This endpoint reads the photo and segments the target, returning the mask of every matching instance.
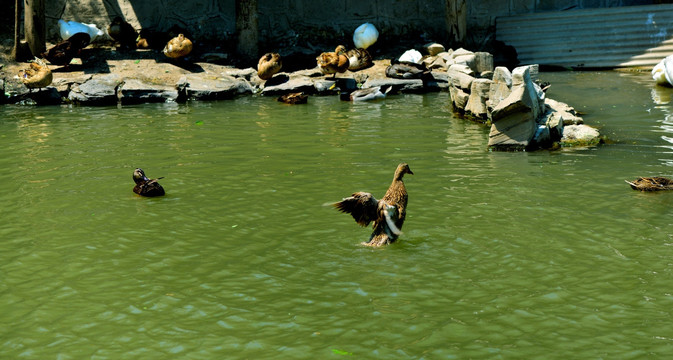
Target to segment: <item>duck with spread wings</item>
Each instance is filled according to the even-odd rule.
[[[378,200],[374,198],[372,194],[367,192],[357,192],[339,202],[333,204],[339,211],[350,214],[360,226],[366,227],[373,221],[373,231],[368,242],[362,244],[376,247],[393,243],[401,233],[401,229],[405,220],[408,196],[403,180],[404,173],[414,175],[407,163],[402,163],[397,166],[392,183],[385,194],[382,199]]]

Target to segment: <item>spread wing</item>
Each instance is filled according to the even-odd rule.
[[[352,216],[358,224],[365,227],[369,225],[369,223],[376,220],[378,216],[377,214],[378,200],[373,197],[372,194],[365,192],[357,192],[346,198],[341,201],[333,204],[335,208],[342,212],[351,214]]]

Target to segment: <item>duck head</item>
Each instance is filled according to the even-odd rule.
[[[404,174],[409,174],[413,175],[414,174],[407,163],[400,163],[397,168],[395,172],[395,179],[399,179],[401,180]]]
[[[136,168],[133,174],[133,179],[136,184],[143,182],[149,181],[150,179],[145,176],[145,174],[143,170],[139,168]]]

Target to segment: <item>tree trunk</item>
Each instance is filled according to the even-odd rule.
[[[10,56],[16,61],[22,61],[26,60],[30,57],[27,48],[27,44],[21,41],[21,22],[22,0],[15,0],[15,7],[14,30],[14,39],[12,51]]]
[[[238,0],[236,3],[236,29],[238,37],[237,51],[244,62],[256,62],[258,55],[258,43],[259,39],[258,34],[258,0]]]
[[[33,56],[38,56],[46,50],[45,41],[46,43],[45,12],[45,0],[25,0],[25,14],[24,25],[26,40]]]
[[[446,0],[446,15],[447,27],[449,34],[449,41],[453,42],[456,45],[463,45],[466,39],[467,25],[467,7],[466,0]]]

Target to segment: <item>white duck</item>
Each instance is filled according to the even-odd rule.
[[[658,63],[652,70],[651,74],[657,85],[672,86],[673,84],[673,55],[669,55]]]
[[[85,24],[73,21],[67,21],[60,19],[58,22],[60,35],[63,40],[67,40],[73,35],[77,33],[85,33],[89,34],[91,38],[92,43],[97,36],[103,36],[104,32],[96,27],[96,25],[92,24]]]
[[[369,23],[365,23],[358,27],[355,31],[353,37],[353,41],[356,48],[366,49],[377,41],[379,33],[375,26]]]

